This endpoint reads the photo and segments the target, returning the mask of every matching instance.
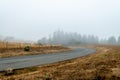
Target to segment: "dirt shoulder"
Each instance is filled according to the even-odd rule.
[[[24,51],[24,48],[6,48],[8,49],[4,48],[2,48],[4,49],[0,48],[0,58],[11,57],[16,56],[29,55],[33,55],[42,54],[55,53],[68,51],[73,49],[70,48],[61,46],[41,46],[39,47],[30,47],[30,51]]]
[[[30,68],[20,70],[16,70],[14,75],[8,76],[4,76],[1,72],[1,77],[0,75],[1,80],[48,80],[46,79],[53,80],[120,80],[120,46],[114,46],[98,45],[100,46],[97,45],[93,46],[84,46],[86,47],[96,49],[96,53],[91,54],[86,56],[74,59],[60,62],[51,64],[44,65],[42,66],[38,66]],[[83,45],[82,47],[84,47]]]

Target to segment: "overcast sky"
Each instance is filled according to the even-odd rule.
[[[42,37],[47,36],[48,36],[54,32],[54,31],[59,29],[68,32],[75,32],[83,34],[93,34],[102,38],[108,37],[111,36],[116,36],[116,37],[120,35],[120,0],[0,0],[0,35],[7,36],[12,36],[18,38],[30,40],[36,40]]]

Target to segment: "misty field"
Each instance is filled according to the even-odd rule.
[[[92,48],[97,50],[96,53],[92,54],[82,57],[75,59],[59,62],[57,63],[49,64],[42,66],[38,66],[30,68],[23,69],[19,70],[16,70],[14,75],[8,76],[4,76],[2,73],[0,74],[1,80],[48,80],[46,79],[53,80],[120,80],[120,50],[120,46],[105,46],[100,45],[102,46],[85,46],[91,48]]]

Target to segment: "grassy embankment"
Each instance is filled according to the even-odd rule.
[[[65,61],[51,64],[46,64],[48,65],[34,67],[15,71],[15,75],[8,76],[4,76],[1,72],[1,77],[0,75],[1,80],[47,80],[48,78],[52,80],[120,80],[120,46],[87,46],[88,47],[92,48],[97,50],[96,53],[82,57],[75,59]]]

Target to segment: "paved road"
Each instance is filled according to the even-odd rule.
[[[61,61],[67,60],[79,57],[84,56],[88,54],[90,54],[94,52],[95,52],[95,50],[83,48],[80,48],[76,49],[72,51],[65,52],[53,54],[46,54],[36,55],[22,56],[16,57],[4,58],[0,58],[0,71],[3,71],[7,69],[7,68],[11,68],[16,69],[28,67],[39,65],[45,64],[52,63],[56,62]]]

